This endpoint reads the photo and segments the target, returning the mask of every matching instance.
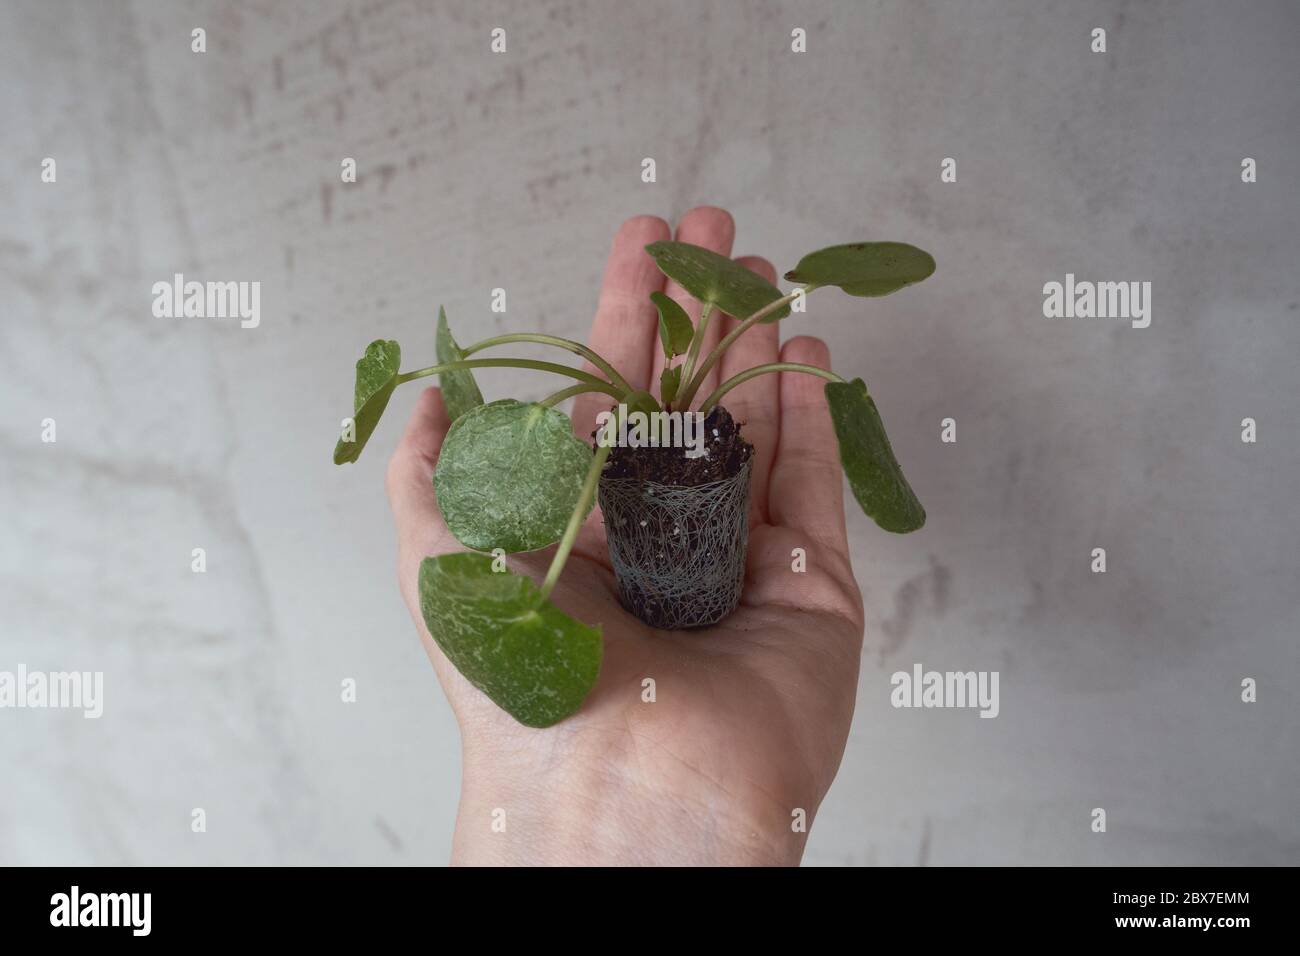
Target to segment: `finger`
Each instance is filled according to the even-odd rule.
[[[730,256],[735,232],[734,221],[729,213],[717,207],[703,206],[691,209],[683,216],[678,225],[676,237],[678,241],[700,246],[724,256]],[[669,280],[665,292],[683,307],[694,324],[698,325],[701,304],[675,282]],[[721,314],[714,312],[699,351],[699,361],[703,359],[720,338]],[[652,380],[656,385],[665,364],[661,348],[654,353]],[[711,370],[700,393],[701,398],[717,385],[717,368]]]
[[[743,424],[743,434],[755,449],[751,474],[750,525],[766,521],[769,472],[775,454],[779,431],[779,377],[775,374],[766,374],[750,380],[728,392],[722,402],[736,421]],[[748,330],[727,349],[719,363],[719,380],[724,381],[741,372],[759,365],[776,362],[779,357],[779,327],[777,323],[767,324],[759,323]],[[775,268],[760,257],[742,257],[737,262],[775,284]],[[725,317],[720,332],[724,336],[740,324],[734,317]]]
[[[389,462],[386,478],[388,496],[398,536],[401,583],[405,594],[414,594],[419,559],[438,553],[450,537],[437,506],[432,477],[444,438],[451,423],[438,388],[428,388],[421,394],[403,435]]]
[[[841,551],[847,551],[843,506],[842,481],[836,440],[824,394],[824,379],[804,373],[781,372],[779,385],[780,401],[779,440],[769,479],[768,511],[773,523],[803,531]],[[803,336],[790,339],[781,350],[781,360],[811,365],[830,370],[830,358],[827,346],[819,339]]]
[[[632,218],[623,223],[615,236],[607,263],[597,309],[588,342],[589,346],[606,359],[636,388],[650,388],[653,355],[658,349],[658,314],[649,297],[652,292],[663,290],[664,277],[644,248],[647,244],[668,239],[671,233],[668,223],[657,217],[645,215]],[[588,393],[576,397],[572,415],[575,433],[586,441],[594,429],[597,415],[611,406],[612,398],[602,393]],[[584,363],[586,370],[599,373],[588,363]]]

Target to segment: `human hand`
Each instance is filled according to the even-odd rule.
[[[793,372],[756,377],[728,393],[726,404],[753,447],[749,546],[741,605],[715,627],[664,632],[646,625],[620,607],[598,508],[589,517],[550,600],[572,617],[602,629],[605,648],[599,680],[579,712],[544,731],[522,726],[471,685],[446,659],[423,624],[417,582],[422,558],[462,550],[438,512],[432,475],[449,422],[438,388],[426,389],[389,464],[387,484],[399,540],[398,575],[403,595],[460,726],[463,744],[462,788],[452,862],[474,864],[797,864],[807,836],[792,825],[802,809],[809,824],[839,768],[854,708],[863,628],[862,602],[848,555],[837,447],[820,380]],[[652,388],[664,364],[650,292],[664,290],[698,320],[699,304],[661,274],[643,247],[671,236],[665,221],[644,215],[625,222],[614,239],[589,343],[639,388]],[[740,370],[777,360],[829,367],[829,352],[820,340],[799,336],[779,345],[779,324],[757,324],[737,340],[705,381],[701,396]],[[735,224],[724,210],[699,206],[679,222],[676,238],[730,256]],[[574,432],[588,439],[609,397],[589,394],[574,400]],[[541,581],[554,550],[510,556],[511,568]],[[706,331],[705,352],[737,322],[719,315]],[[772,265],[752,256],[738,261],[773,282]],[[806,573],[791,570],[794,548],[806,551]],[[642,701],[643,679],[655,680],[655,702]]]

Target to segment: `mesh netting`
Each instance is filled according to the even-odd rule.
[[[651,626],[668,629],[699,627],[716,623],[732,611],[738,602],[743,581],[748,532],[748,508],[750,465],[747,461],[736,475],[724,480],[696,486],[667,485],[635,479],[601,479],[599,487],[599,500],[605,522],[609,551],[624,606]]]

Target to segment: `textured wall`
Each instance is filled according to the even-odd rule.
[[[0,8],[0,385],[1,389],[0,666],[105,671],[105,716],[0,709],[0,863],[408,863],[446,860],[460,772],[454,723],[396,592],[382,462],[416,393],[399,393],[367,459],[341,470],[328,461],[360,348],[382,333],[431,356],[436,305],[443,302],[463,340],[502,327],[585,336],[609,239],[621,219],[645,211],[672,219],[697,202],[727,206],[738,221],[736,252],[766,255],[783,271],[809,248],[857,237],[910,240],[934,252],[940,271],[920,288],[878,302],[823,293],[794,327],[828,339],[837,369],[866,376],[931,522],[916,536],[887,537],[854,510],[848,518],[869,620],[857,715],[843,767],[811,833],[808,863],[1300,863],[1296,524],[1300,90],[1300,10],[1294,3],[906,2],[902,3],[378,3],[4,3]],[[174,273],[262,282],[261,327],[152,317],[150,286]],[[914,665],[1001,672],[1001,715],[892,709],[888,676]],[[1153,283],[1152,326],[1042,316],[1042,284],[1066,274]],[[488,394],[540,398],[543,378],[483,374]],[[488,311],[491,287],[509,288],[508,316]],[[488,31],[507,27],[509,54],[489,54]],[[339,183],[341,157],[358,158],[359,183]],[[1107,835],[1089,832],[1091,807],[1109,811]],[[659,183],[640,182],[641,157],[657,158]],[[191,27],[207,28],[208,53],[190,53]],[[939,442],[941,418],[957,418],[958,443]],[[1090,573],[1091,548],[1107,548],[1108,573]],[[1258,703],[1240,702],[1241,678],[1259,680]],[[358,680],[358,703],[339,703],[342,678]],[[207,549],[208,573],[190,573],[191,548]],[[808,53],[788,51],[795,26],[808,29]],[[208,834],[189,832],[194,806],[208,811]],[[57,184],[39,181],[44,156],[57,158]],[[939,181],[942,158],[958,160],[957,183]],[[1258,443],[1239,440],[1245,416],[1259,421]],[[1258,183],[1240,181],[1244,156],[1258,160]],[[1088,49],[1096,26],[1108,29],[1107,53]],[[40,442],[45,417],[57,419],[57,444]]]

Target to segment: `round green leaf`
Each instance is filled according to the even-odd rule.
[[[400,345],[394,340],[376,340],[368,346],[364,355],[357,363],[354,394],[354,441],[346,441],[340,438],[336,445],[333,459],[335,464],[355,462],[378,423],[396,386],[396,379],[400,365]]]
[[[491,555],[459,553],[424,559],[420,567],[419,588],[422,613],[430,634],[458,671],[519,722],[530,727],[548,727],[577,711],[597,679],[602,655],[601,631],[576,622],[545,600],[531,580],[508,571],[493,572]]]
[[[485,403],[470,369],[458,369],[439,373],[439,383],[445,408],[452,422],[471,409]],[[442,364],[459,361],[465,358],[450,331],[444,311],[440,306],[436,337],[436,355],[438,364]]]
[[[760,276],[731,259],[695,245],[672,241],[659,241],[645,247],[661,271],[702,303],[709,302],[741,321],[783,296],[780,290]],[[791,314],[787,304],[763,319],[763,323],[774,322]]]
[[[875,403],[868,394],[864,381],[860,378],[849,382],[828,382],[825,389],[843,468],[855,497],[864,512],[886,531],[901,533],[914,531],[925,525],[926,513],[906,480],[895,458]]]
[[[846,244],[830,247],[805,255],[795,268],[785,275],[786,280],[818,286],[837,286],[847,293],[856,296],[882,296],[925,279],[935,271],[936,263],[930,254],[909,244],[892,242]]]
[[[508,552],[535,550],[559,540],[578,501],[593,451],[574,436],[570,420],[560,412],[535,403],[502,400],[475,407],[454,421],[442,446],[434,476],[438,505],[450,530],[465,546],[486,552],[499,547]]]

